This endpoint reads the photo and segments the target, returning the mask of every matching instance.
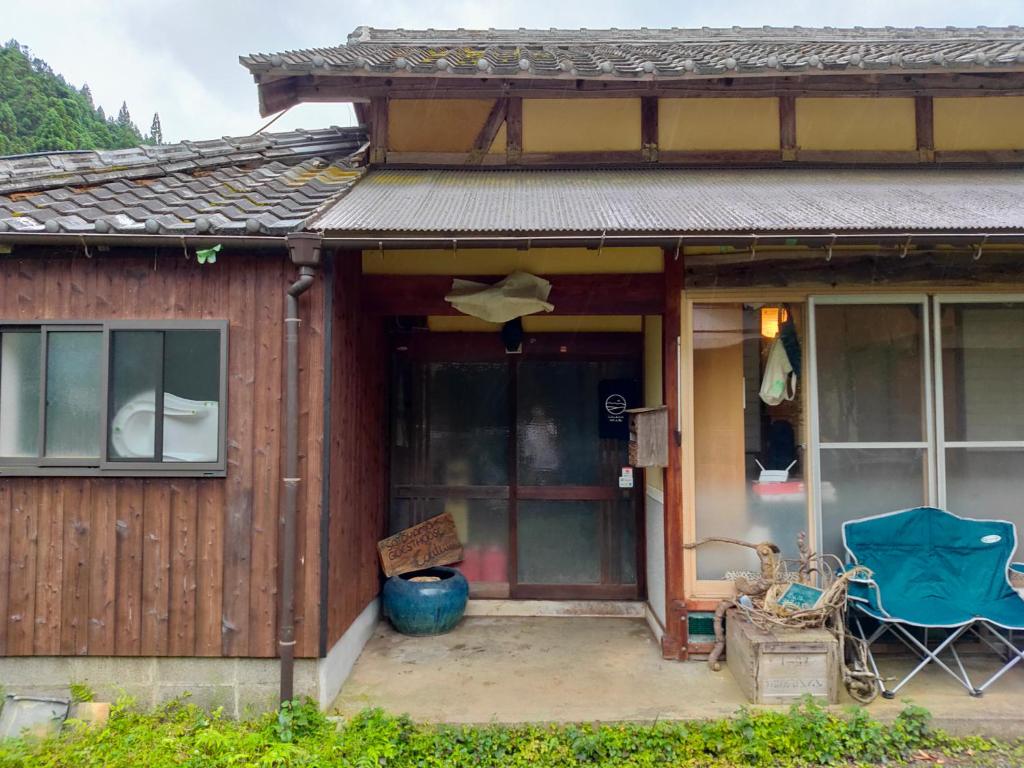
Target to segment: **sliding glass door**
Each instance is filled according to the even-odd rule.
[[[1017,524],[1019,530],[1024,530],[1024,381],[1024,297],[940,297],[935,299],[935,348],[937,400],[939,505],[967,517],[1007,519]]]
[[[1024,527],[1024,374],[1024,296],[972,295],[960,296],[826,297],[811,301],[812,414],[815,502],[822,551],[842,554],[841,525],[846,520],[930,503],[965,517],[1006,519]]]
[[[819,524],[819,551],[841,555],[844,551],[841,539],[842,524],[847,520],[935,502],[935,473],[932,447],[933,443],[932,394],[927,297],[834,297],[812,299],[811,348],[812,443],[816,458],[814,465],[815,506]]]

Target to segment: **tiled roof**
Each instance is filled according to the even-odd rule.
[[[366,139],[359,128],[331,128],[135,148],[115,151],[58,152],[0,158],[0,232],[97,234],[201,234],[278,235],[302,228],[305,219],[349,188],[361,174],[354,157]]]
[[[814,28],[792,27],[608,30],[383,30],[360,26],[348,38],[347,44],[313,49],[244,56],[239,59],[254,75],[279,74],[419,75],[423,76],[482,75],[552,78],[595,78],[659,79],[695,76],[730,76],[824,72],[837,73],[931,71],[985,71],[1011,68],[1024,69],[1024,28],[1015,26],[999,28]]]
[[[449,235],[480,233],[686,233],[888,231],[908,232],[1024,230],[1024,170],[902,169],[860,170],[809,169],[745,170],[380,170],[370,172],[351,192],[309,222],[310,229],[354,233],[427,233]]]

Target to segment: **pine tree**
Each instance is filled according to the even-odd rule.
[[[116,122],[120,126],[127,127],[131,125],[131,118],[126,103],[124,100],[119,111]]]
[[[90,107],[94,106],[91,90],[87,83],[82,86],[80,93],[85,99]]]
[[[149,137],[153,144],[159,145],[163,143],[163,139],[160,118],[158,113],[154,113],[152,123],[150,128]]]
[[[106,121],[106,117],[105,112],[102,106],[99,106],[96,110],[96,114],[98,119],[105,123]]]

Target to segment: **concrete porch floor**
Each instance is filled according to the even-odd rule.
[[[466,618],[453,632],[439,637],[413,638],[397,634],[386,621],[379,624],[329,713],[350,716],[367,707],[380,707],[392,713],[404,713],[418,721],[451,723],[615,721],[649,722],[658,719],[704,719],[731,715],[747,702],[727,669],[713,674],[704,662],[665,662],[644,620],[612,618]],[[942,670],[931,668],[906,686],[896,700],[877,699],[868,709],[877,719],[892,719],[909,700],[932,711],[937,726],[958,733],[977,733],[1005,737],[1024,732],[1024,668],[1013,668],[981,698],[973,698]],[[992,659],[972,658],[967,663],[968,673],[982,681],[998,667]],[[885,675],[909,668],[910,659],[892,659],[882,671]],[[844,695],[843,706],[854,704]]]

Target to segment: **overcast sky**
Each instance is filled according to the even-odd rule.
[[[256,90],[250,75],[236,60],[240,54],[340,44],[357,25],[414,28],[478,27],[620,27],[769,25],[838,26],[963,26],[1024,24],[1024,0],[777,0],[734,0],[728,3],[698,3],[692,0],[515,0],[162,0],[0,0],[0,37],[18,39],[77,87],[88,82],[96,102],[113,116],[125,99],[134,120],[145,133],[155,112],[160,112],[165,141],[251,134],[266,122],[258,116]],[[350,105],[297,105],[274,125],[276,129],[350,124],[355,121]]]

